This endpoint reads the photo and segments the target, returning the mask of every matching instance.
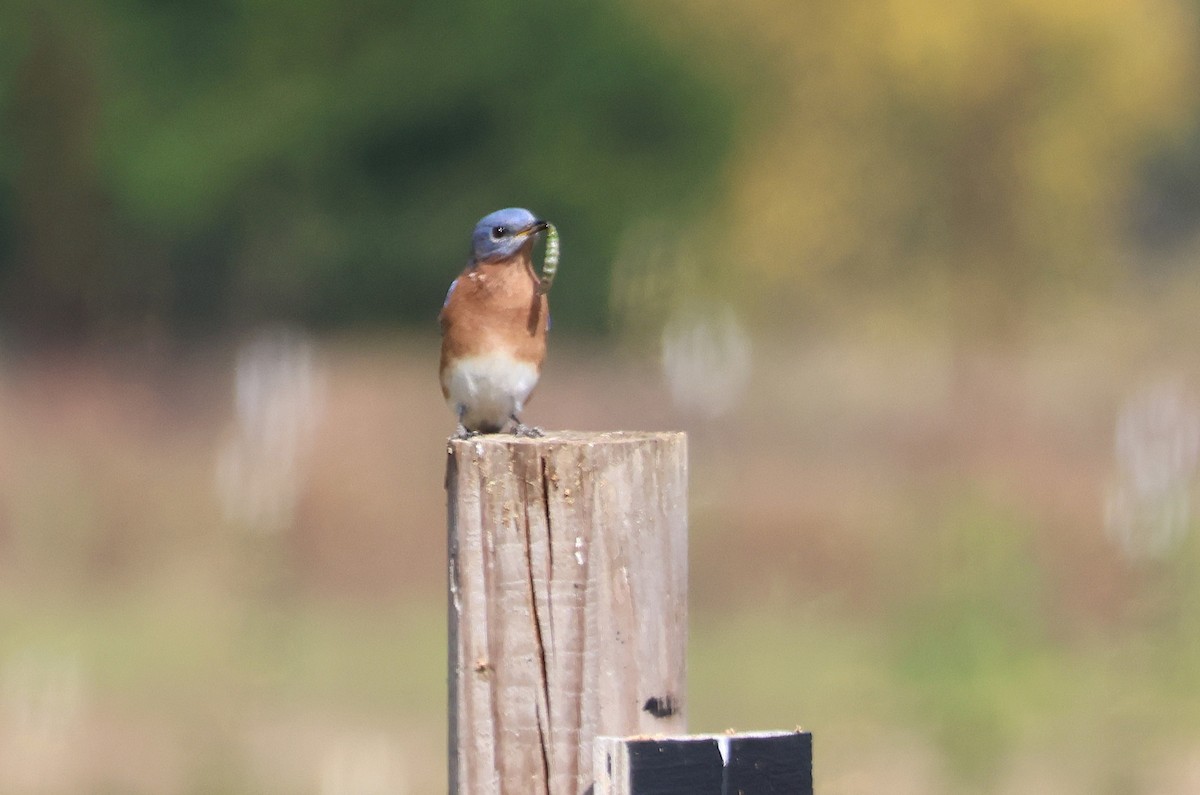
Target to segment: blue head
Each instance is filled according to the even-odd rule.
[[[525,248],[531,245],[537,234],[547,228],[547,223],[538,219],[529,211],[521,208],[507,208],[492,213],[482,218],[475,227],[473,234],[473,256],[476,261],[493,261],[511,258]]]

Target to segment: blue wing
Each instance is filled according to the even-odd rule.
[[[449,302],[450,298],[456,287],[459,280],[456,278],[449,287],[443,303],[443,310]]]

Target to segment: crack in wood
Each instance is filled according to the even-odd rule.
[[[550,648],[556,648],[554,634],[554,600],[553,595],[554,555],[553,533],[551,528],[550,491],[546,456],[539,456],[541,484],[541,492],[545,522],[547,555],[546,584],[547,599],[546,603],[547,613],[547,626],[549,634]]]
[[[542,455],[538,458],[541,463],[541,508],[546,514],[546,546],[547,556],[546,576],[547,586],[551,576],[554,572],[554,546],[551,542],[552,538],[550,531],[550,478],[547,473],[546,456]]]
[[[525,507],[525,548],[531,611],[536,647],[535,651],[538,663],[545,708],[545,725],[543,725],[542,711],[535,706],[535,711],[543,771],[543,778],[548,793],[550,788],[549,735],[552,728],[549,724],[550,716],[550,691],[548,677],[548,667],[542,629],[542,624],[539,612],[532,556],[532,533],[529,512],[529,503],[527,498],[522,501]]]

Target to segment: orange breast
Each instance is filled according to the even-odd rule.
[[[510,260],[471,264],[464,270],[440,315],[442,331],[441,369],[444,374],[450,360],[506,350],[515,358],[532,364],[539,370],[545,357],[548,310],[547,297],[537,293],[538,280],[527,251]],[[443,381],[443,394],[447,388]]]

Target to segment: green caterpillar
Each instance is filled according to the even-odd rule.
[[[546,294],[551,288],[556,272],[559,260],[560,252],[559,236],[556,227],[552,224],[547,223],[546,232],[546,245],[539,287],[539,294]]]

